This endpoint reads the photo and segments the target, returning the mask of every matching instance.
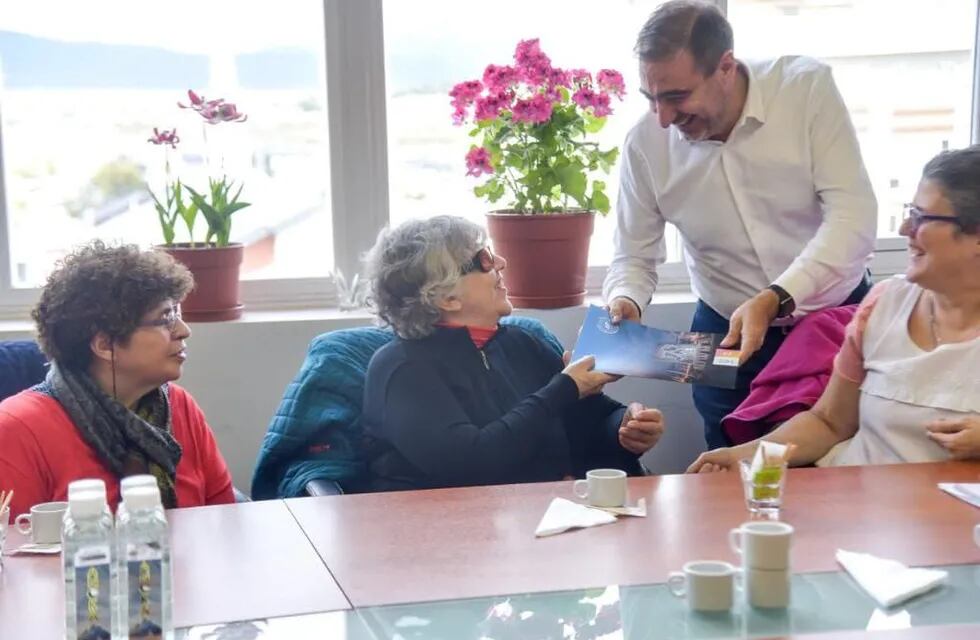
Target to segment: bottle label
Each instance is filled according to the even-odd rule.
[[[130,638],[160,638],[162,634],[162,564],[158,554],[140,559],[131,559],[127,562],[128,580],[128,615],[127,627]]]
[[[75,615],[77,640],[109,640],[111,625],[110,610],[110,551],[107,545],[82,548],[76,553],[74,566],[75,576]]]

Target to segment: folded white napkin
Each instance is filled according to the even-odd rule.
[[[28,554],[49,555],[61,554],[61,543],[26,543],[16,548],[5,550],[6,555]]]
[[[980,507],[980,483],[938,483],[938,487],[942,490],[976,507]]]
[[[615,515],[620,515],[638,517],[646,517],[647,513],[645,498],[640,498],[635,505],[626,505],[619,507],[603,507],[587,505],[590,509],[600,510]]]
[[[836,555],[836,559],[861,587],[883,607],[890,607],[944,584],[948,575],[947,571],[939,570],[907,567],[898,561],[880,558],[869,554],[850,552],[838,548]]]
[[[536,537],[542,537],[557,534],[573,528],[582,528],[611,523],[616,521],[616,517],[606,512],[590,508],[563,498],[554,498],[539,523],[535,532]]]
[[[904,609],[899,610],[893,614],[890,614],[880,608],[876,608],[872,614],[866,626],[866,630],[871,631],[894,630],[908,629],[912,627],[910,613]]]

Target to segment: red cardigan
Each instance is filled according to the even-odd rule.
[[[100,478],[106,482],[108,503],[114,510],[119,501],[119,479],[106,467],[83,439],[61,404],[48,395],[28,390],[0,402],[0,489],[16,491],[10,509],[11,522],[19,513],[29,512],[31,506],[42,502],[67,500],[67,487],[71,481],[83,478]],[[182,447],[183,453],[176,471],[176,490],[178,506],[185,507],[234,502],[231,476],[203,413],[190,394],[177,385],[171,384],[169,395],[172,415],[173,435]]]

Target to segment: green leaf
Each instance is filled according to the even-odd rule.
[[[563,192],[576,200],[580,206],[586,206],[585,197],[585,193],[587,185],[587,178],[580,164],[571,164],[569,165],[556,168],[556,173]]]
[[[591,134],[595,134],[601,131],[605,125],[606,119],[605,117],[597,118],[587,111],[582,113],[585,121],[585,131]]]
[[[488,196],[491,190],[491,184],[494,180],[490,180],[485,183],[481,185],[478,185],[473,188],[474,194],[478,197],[483,197]]]
[[[250,205],[250,203],[238,201],[244,185],[239,185],[238,189],[230,199],[229,194],[235,185],[234,181],[230,182],[223,176],[221,180],[209,179],[210,200],[190,187],[186,187],[187,191],[191,194],[192,204],[197,210],[194,215],[199,211],[204,217],[208,226],[205,242],[214,241],[218,247],[228,245],[230,238],[232,214]]]
[[[618,157],[619,153],[617,148],[613,148],[607,151],[597,153],[598,164],[602,171],[609,174]]]
[[[600,213],[605,214],[610,210],[610,202],[608,196],[603,191],[598,189],[594,185],[591,199],[593,208]]]

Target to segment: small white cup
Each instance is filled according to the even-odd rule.
[[[581,499],[586,499],[590,505],[600,507],[620,507],[625,505],[627,492],[627,475],[625,471],[614,469],[595,469],[587,472],[585,480],[575,480],[572,490],[575,496]]]
[[[685,564],[680,572],[670,572],[667,582],[667,587],[674,596],[686,599],[690,610],[710,612],[729,611],[733,605],[738,571],[733,565],[722,561],[693,561]]]
[[[784,570],[789,569],[790,550],[794,528],[787,523],[775,521],[752,521],[744,523],[737,528],[731,530],[729,534],[729,542],[733,551],[742,557],[742,566],[747,569]]]
[[[3,559],[5,542],[10,512],[9,507],[0,511],[0,572],[3,572]]]
[[[761,608],[785,608],[789,605],[791,589],[791,574],[788,569],[776,570],[769,570],[745,568],[743,571],[746,595],[749,604],[754,607]]]
[[[34,505],[29,513],[19,514],[15,520],[15,524],[19,532],[24,535],[30,535],[32,542],[39,544],[49,544],[60,543],[63,518],[68,506],[68,502],[49,502]]]

